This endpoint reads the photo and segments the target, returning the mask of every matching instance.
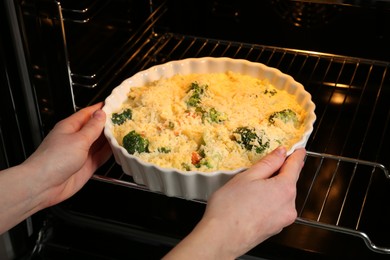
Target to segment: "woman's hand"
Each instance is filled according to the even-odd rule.
[[[286,161],[286,152],[285,148],[280,147],[259,161],[249,169],[237,175],[212,195],[208,202],[204,216],[194,230],[167,255],[165,259],[234,259],[244,254],[251,249],[268,238],[278,233],[285,227],[293,223],[297,215],[295,206],[296,190],[296,183],[303,165],[306,152],[302,149],[296,150]]]
[[[46,193],[50,193],[47,207],[56,204],[74,195],[90,178],[97,168],[107,161],[111,153],[108,143],[102,133],[104,127],[106,115],[101,109],[102,103],[85,108],[57,123],[50,133],[46,137],[36,151],[26,160],[25,164],[32,170],[40,173],[35,178],[45,184]]]
[[[104,127],[106,115],[101,109],[103,103],[99,103],[81,110],[56,124],[34,153],[22,164],[0,172],[0,234],[39,210],[56,204],[70,197],[79,191],[97,169],[109,159],[112,153],[108,143],[102,133]]]

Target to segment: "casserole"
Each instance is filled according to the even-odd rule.
[[[114,125],[111,119],[111,115],[119,110],[124,102],[126,101],[128,92],[131,87],[144,85],[162,78],[170,78],[176,74],[185,75],[196,73],[223,73],[227,71],[238,73],[267,81],[278,90],[283,90],[294,96],[296,101],[306,111],[307,115],[303,122],[303,133],[299,141],[291,146],[287,154],[291,154],[297,148],[304,147],[312,131],[316,117],[314,113],[315,105],[311,100],[311,96],[300,83],[296,82],[291,76],[287,75],[276,69],[266,66],[262,64],[240,59],[203,57],[204,58],[192,58],[174,61],[152,67],[146,70],[140,72],[122,82],[107,98],[103,110],[108,114],[104,132],[112,148],[117,163],[121,165],[125,173],[131,175],[136,183],[147,186],[150,190],[171,196],[180,197],[187,199],[207,200],[210,195],[217,189],[238,173],[246,169],[246,167],[242,167],[232,170],[220,170],[211,172],[189,171],[185,171],[174,168],[163,168],[155,164],[149,163],[142,160],[137,156],[128,153],[124,147],[118,143],[113,134]]]

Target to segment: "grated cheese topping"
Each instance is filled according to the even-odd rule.
[[[114,135],[118,142],[134,155],[147,162],[152,163],[164,168],[174,168],[185,171],[191,171],[210,172],[220,170],[232,170],[244,167],[249,167],[258,160],[277,147],[283,145],[288,149],[301,138],[304,131],[303,123],[307,113],[296,100],[296,97],[283,90],[277,89],[265,80],[258,79],[253,77],[229,71],[225,73],[219,73],[176,75],[170,78],[158,80],[144,86],[134,86],[130,87],[127,100],[115,114],[115,119],[125,114],[130,116],[122,121],[114,123]],[[133,138],[129,138],[129,132],[133,132]]]

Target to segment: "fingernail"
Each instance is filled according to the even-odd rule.
[[[281,156],[285,156],[286,154],[286,148],[282,146],[278,146],[280,147],[276,148],[275,152],[279,155]]]
[[[93,117],[99,120],[103,120],[105,116],[104,112],[100,109],[96,110],[93,114]]]

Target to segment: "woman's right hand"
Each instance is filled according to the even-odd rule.
[[[165,259],[234,259],[244,254],[268,238],[278,233],[285,227],[293,223],[297,215],[295,204],[296,192],[296,184],[301,170],[303,166],[306,153],[305,149],[299,149],[286,159],[286,148],[280,147],[263,158],[249,169],[237,175],[212,195],[208,202],[204,216],[192,232],[167,255]]]

